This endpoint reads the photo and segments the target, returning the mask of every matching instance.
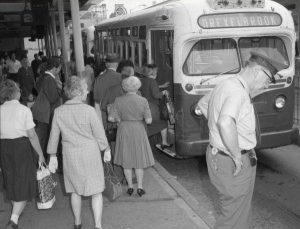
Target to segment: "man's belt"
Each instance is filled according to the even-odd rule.
[[[211,145],[210,146],[212,150],[212,154],[214,155],[218,154],[226,156],[231,156],[229,155],[223,151]],[[252,151],[251,150],[247,150],[243,149],[242,151],[241,149],[241,154],[243,155],[248,153]]]

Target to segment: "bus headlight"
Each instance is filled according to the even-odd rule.
[[[194,107],[194,114],[197,116],[201,116],[202,114],[202,113],[199,106],[197,106],[197,103]]]
[[[286,103],[286,97],[282,95],[280,95],[276,97],[275,102],[275,107],[278,109],[283,109]]]

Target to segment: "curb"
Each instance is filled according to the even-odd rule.
[[[157,161],[155,161],[154,169],[163,179],[177,194],[191,209],[200,219],[204,221],[204,222],[209,228],[213,228],[215,223],[215,219],[213,215],[211,214],[203,207],[201,205],[196,198],[187,191],[163,166]]]
[[[298,136],[296,138],[294,143],[299,146],[300,146],[300,134],[298,134]],[[293,128],[298,128],[298,129],[300,133],[300,125],[295,124],[294,123]]]

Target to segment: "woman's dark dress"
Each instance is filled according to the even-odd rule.
[[[162,130],[166,128],[167,128],[167,121],[163,120],[160,119],[159,101],[162,97],[163,95],[159,88],[157,83],[155,79],[145,77],[141,79],[142,85],[140,89],[142,96],[146,98],[149,104],[150,110],[151,110],[152,120],[152,124],[148,126],[148,135],[151,136],[158,133]]]

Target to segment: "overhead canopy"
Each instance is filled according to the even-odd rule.
[[[57,11],[57,0],[0,0],[0,38],[19,37],[29,37],[33,34],[37,35],[38,37],[42,37],[45,32],[46,27],[48,23],[49,13],[52,10]],[[68,20],[70,19],[70,0],[64,0],[64,9],[66,13],[65,19]],[[86,0],[78,0],[79,2],[80,8],[86,8],[90,1]]]

